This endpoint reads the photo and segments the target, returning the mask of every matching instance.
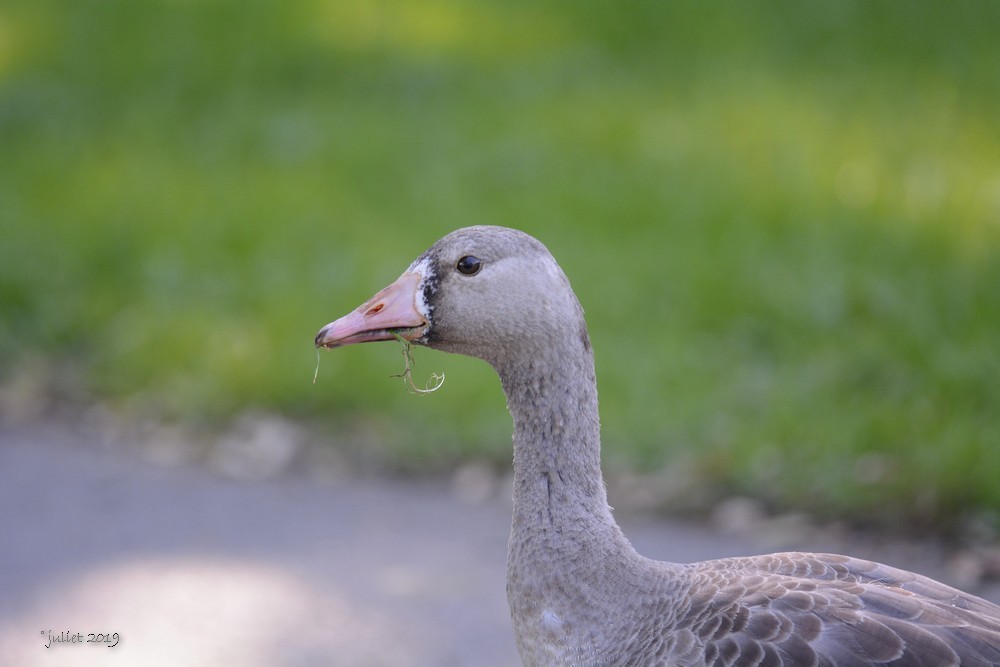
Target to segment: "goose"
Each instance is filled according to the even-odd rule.
[[[446,235],[417,258],[397,280],[349,314],[323,327],[313,341],[319,349],[395,339],[486,360],[498,374],[513,421],[513,517],[508,549],[507,594],[518,651],[524,665],[819,666],[1000,666],[1000,606],[920,575],[867,560],[822,553],[782,553],[681,564],[651,560],[638,554],[615,522],[607,500],[600,462],[600,431],[594,357],[581,306],[560,266],[542,243],[524,232],[495,226],[473,226]]]

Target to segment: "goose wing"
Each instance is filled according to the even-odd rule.
[[[825,554],[785,553],[757,557],[724,559],[692,565],[692,580],[669,651],[675,664],[802,666],[806,665],[955,666],[1000,665],[1000,606],[916,574],[861,559]]]

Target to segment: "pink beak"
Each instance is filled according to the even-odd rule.
[[[394,339],[397,335],[407,340],[417,340],[427,333],[429,322],[417,306],[418,290],[422,277],[416,273],[407,272],[352,312],[322,328],[314,339],[316,347],[333,348],[359,343]]]

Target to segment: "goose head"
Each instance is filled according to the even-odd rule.
[[[352,344],[402,338],[413,343],[437,349],[482,358],[496,367],[505,360],[529,357],[569,345],[589,348],[582,310],[564,274],[544,245],[526,233],[502,227],[474,226],[449,233],[420,255],[397,280],[382,290],[352,312],[322,328],[314,339],[316,347],[335,348]]]

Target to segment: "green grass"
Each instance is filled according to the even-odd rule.
[[[391,376],[403,368],[398,345],[366,346],[325,354],[314,386],[312,334],[390,281],[439,235],[469,223],[520,227],[544,240],[566,269],[587,311],[598,362],[607,461],[612,467],[652,469],[683,460],[720,494],[738,492],[827,516],[870,516],[883,524],[928,521],[947,526],[963,515],[1000,515],[1000,73],[1000,4],[993,2],[694,3],[426,2],[32,0],[0,6],[0,381],[28,372],[69,378],[78,390],[121,410],[215,426],[250,408],[330,424],[339,437],[373,443],[387,463],[411,469],[437,469],[471,456],[508,462],[510,428],[497,380],[482,363],[416,349],[415,379],[444,370],[446,385],[429,397],[413,397]]]

